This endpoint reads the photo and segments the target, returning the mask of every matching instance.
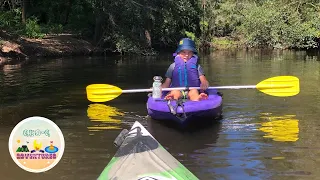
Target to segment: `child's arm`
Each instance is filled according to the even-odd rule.
[[[174,69],[174,63],[172,63],[167,70],[167,71],[165,75],[166,79],[165,82],[160,86],[163,88],[168,88],[170,86],[172,79],[171,81],[172,75],[172,73]]]
[[[163,88],[168,88],[169,87],[171,83],[171,79],[170,78],[166,78],[165,82],[160,86]]]
[[[202,90],[206,90],[208,88],[209,84],[209,83],[204,75],[202,75],[198,78],[200,78],[201,86],[200,86]]]
[[[200,86],[202,90],[206,90],[208,88],[209,84],[209,83],[206,78],[203,70],[201,66],[199,65],[198,67],[199,77],[201,84],[201,86]]]

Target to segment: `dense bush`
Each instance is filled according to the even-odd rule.
[[[0,27],[17,34],[39,39],[48,33],[58,34],[64,32],[77,33],[92,39],[97,45],[113,49],[120,52],[152,52],[154,48],[174,48],[181,37],[187,36],[195,40],[199,46],[204,44],[209,46],[220,41],[216,39],[221,38],[223,44],[235,44],[250,47],[297,48],[317,48],[320,37],[320,1],[306,0],[297,1],[255,0],[247,0],[241,1],[233,0],[128,0],[107,1],[103,0],[58,0],[54,1],[44,0],[38,0],[22,1],[5,1],[6,3],[0,4]]]

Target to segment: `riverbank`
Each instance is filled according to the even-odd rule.
[[[99,56],[115,54],[122,54],[113,51],[94,46],[93,43],[77,35],[71,34],[50,34],[40,39],[35,39],[27,38],[16,35],[12,35],[0,29],[0,66],[11,64],[11,65],[18,64],[22,63],[29,59],[36,57],[55,57],[78,56]],[[213,50],[217,51],[222,50],[247,49],[241,41],[236,40],[224,37],[219,38],[214,38],[212,42],[204,43],[201,47],[202,49]],[[263,49],[269,49],[268,47]],[[270,48],[271,51],[274,48]]]
[[[91,42],[81,38],[80,36],[71,34],[55,34],[47,35],[41,39],[34,39],[26,38],[14,35],[10,35],[9,33],[0,30],[0,66],[5,64],[16,63],[22,62],[30,58],[35,57],[53,57],[76,56],[85,56],[102,55],[105,53],[112,53],[110,52],[106,52],[104,49],[94,46]]]

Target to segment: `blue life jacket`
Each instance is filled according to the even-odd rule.
[[[172,81],[170,87],[198,87],[200,86],[200,82],[198,69],[198,65],[197,60],[198,62],[198,56],[194,55],[186,62],[184,62],[184,60],[179,56],[175,56],[174,63],[175,61],[175,64],[172,76]]]

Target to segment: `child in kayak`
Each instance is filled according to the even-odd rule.
[[[173,99],[177,100],[180,98],[187,98],[193,101],[197,101],[209,98],[208,97],[207,94],[203,92],[208,88],[209,84],[200,65],[197,63],[198,59],[197,52],[194,41],[188,38],[184,38],[180,40],[177,50],[174,55],[175,57],[174,61],[169,67],[166,73],[166,81],[162,84],[162,88],[175,87],[201,87],[201,90],[193,89],[190,88],[186,93],[186,91],[174,90],[168,93],[165,97],[166,100]]]

